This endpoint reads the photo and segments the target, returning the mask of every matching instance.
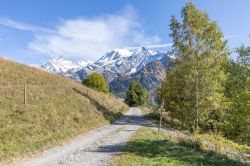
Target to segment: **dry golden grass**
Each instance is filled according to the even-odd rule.
[[[20,64],[15,63],[4,59],[0,59],[0,162],[4,160],[8,160],[14,157],[21,156],[56,145],[64,140],[111,122],[129,108],[115,97],[111,95],[100,93],[62,77]],[[27,85],[27,104],[24,106],[24,85]]]

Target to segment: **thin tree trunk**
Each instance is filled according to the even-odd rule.
[[[27,98],[26,93],[27,89],[25,84],[24,86],[24,104],[28,103],[27,102]]]
[[[159,110],[161,111],[160,114],[160,119],[159,124],[158,131],[159,133],[162,125],[162,115],[163,109]]]
[[[198,65],[199,65],[198,61],[198,57],[197,56],[197,60],[196,75],[196,132],[199,128],[199,76]]]
[[[162,124],[162,115],[164,107],[164,101],[163,101],[161,106],[160,109],[160,119],[158,128],[158,132],[159,132]]]

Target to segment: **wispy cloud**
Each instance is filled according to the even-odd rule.
[[[245,38],[250,36],[248,35],[227,35],[222,39],[226,40],[240,38]]]
[[[102,54],[115,48],[123,48],[139,46],[145,46],[149,48],[154,48],[164,46],[168,46],[168,44],[161,44],[161,40],[159,36],[156,35],[152,36],[148,36],[145,34],[143,26],[138,17],[134,8],[129,5],[119,12],[114,14],[104,14],[90,18],[81,18],[66,20],[61,20],[58,25],[50,29],[23,23],[4,18],[0,18],[0,24],[22,30],[32,31],[34,35],[34,39],[28,43],[28,48],[40,54],[52,57],[56,56],[73,57],[77,57],[83,59],[90,59],[94,60],[99,58]]]
[[[15,21],[14,20],[2,17],[0,17],[0,25],[2,25],[17,29],[22,30],[29,31],[33,31],[31,32],[37,33],[46,32],[46,33],[50,32],[50,33],[54,31],[51,30],[43,27],[27,24],[21,22]]]
[[[142,47],[145,47],[151,49],[159,48],[170,47],[172,46],[172,43],[168,43],[164,44],[160,44],[148,45],[144,45],[133,47],[127,47],[124,49],[129,49],[133,50],[134,49],[138,49]]]
[[[48,54],[54,56],[83,57],[82,58],[96,59],[106,52],[112,49],[116,48],[133,46],[142,45],[146,45],[159,44],[161,39],[157,36],[146,36],[143,31],[143,28],[138,19],[135,10],[131,7],[127,7],[119,13],[110,15],[102,15],[97,17],[91,18],[81,18],[70,20],[63,20],[60,25],[55,28],[56,33],[52,34],[48,34],[36,35],[36,39],[29,44],[29,48],[39,52],[43,54]]]

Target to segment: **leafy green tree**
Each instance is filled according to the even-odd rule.
[[[84,81],[83,79],[83,84],[86,85],[86,86],[94,89],[101,92],[108,93],[109,91],[109,87],[104,78],[102,74],[97,73],[94,73],[90,74]]]
[[[226,125],[225,132],[226,136],[239,142],[244,143],[250,145],[250,47],[241,46],[240,48],[236,49],[236,51],[239,55],[236,60],[232,60],[228,65],[229,80],[227,80],[225,93],[229,101],[229,107],[226,116]]]
[[[130,86],[128,91],[126,95],[125,102],[130,106],[137,106],[145,104],[148,100],[148,94],[143,88],[141,84],[134,81],[133,80],[130,84]]]
[[[182,16],[182,23],[178,22],[174,16],[172,17],[170,27],[172,31],[170,35],[173,40],[173,52],[177,58],[171,61],[169,67],[166,73],[166,79],[161,88],[160,96],[165,100],[165,109],[171,112],[171,115],[183,122],[183,126],[188,128],[197,129],[201,128],[211,130],[220,126],[220,122],[218,117],[222,116],[225,108],[224,85],[225,81],[226,81],[225,66],[228,60],[228,50],[226,44],[223,40],[223,35],[221,30],[215,21],[210,21],[207,13],[200,11],[191,3],[187,3],[181,12]],[[213,123],[210,123],[212,119]]]

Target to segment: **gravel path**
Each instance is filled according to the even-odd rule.
[[[128,112],[113,124],[98,129],[91,132],[90,133],[75,140],[69,144],[49,150],[50,151],[45,152],[40,156],[36,158],[28,160],[18,165],[25,166],[53,166],[57,165],[78,166],[106,166],[111,159],[113,155],[120,153],[123,148],[124,148],[131,137],[146,121],[143,117],[141,110],[138,108],[131,108]]]

